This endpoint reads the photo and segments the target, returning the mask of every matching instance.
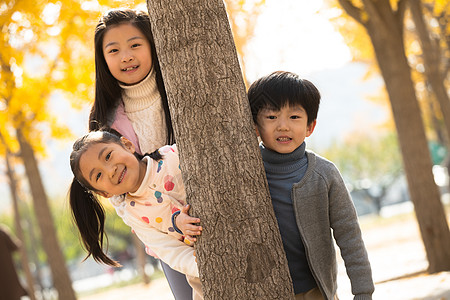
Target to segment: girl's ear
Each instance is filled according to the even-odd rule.
[[[124,137],[122,136],[120,139],[122,143],[126,149],[133,153],[135,152],[135,147],[133,143]]]

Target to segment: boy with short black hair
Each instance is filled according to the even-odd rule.
[[[263,77],[254,82],[248,90],[248,96],[257,134],[261,139],[260,148],[265,169],[274,211],[277,219],[297,300],[328,300],[337,299],[337,264],[333,236],[341,252],[351,284],[355,300],[371,300],[374,289],[371,269],[354,206],[340,173],[333,163],[306,149],[305,138],[310,136],[314,130],[321,97],[316,87],[309,81],[301,78],[294,73],[278,71]],[[199,219],[188,216],[189,206],[184,206],[174,228],[179,227],[189,240],[195,241],[195,235],[201,234],[201,227],[191,223],[199,223]]]
[[[314,130],[320,102],[320,93],[310,81],[302,79],[294,73],[278,71],[263,77],[254,82],[248,90],[248,96],[257,134],[261,139],[260,147],[273,204],[288,262],[296,299],[337,299],[337,269],[336,256],[332,234],[340,250],[351,282],[354,299],[371,299],[374,288],[370,265],[353,203],[338,169],[333,163],[306,149],[305,138],[310,136]]]

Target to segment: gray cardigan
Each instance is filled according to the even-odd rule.
[[[310,267],[320,289],[325,298],[331,300],[336,293],[337,287],[337,269],[336,254],[332,234],[340,250],[345,264],[348,276],[351,282],[352,292],[357,300],[371,299],[374,288],[371,269],[358,221],[356,211],[348,191],[338,170],[334,164],[310,151],[306,151],[308,162],[308,167],[304,176],[301,181],[293,185],[292,198],[298,228],[302,237]]]

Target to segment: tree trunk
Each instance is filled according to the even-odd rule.
[[[21,216],[19,210],[18,204],[19,200],[17,194],[17,184],[13,168],[11,165],[10,160],[11,154],[7,148],[5,158],[7,170],[7,175],[9,179],[9,183],[13,206],[15,226],[16,235],[21,242],[20,250],[22,267],[23,267],[26,279],[28,296],[32,300],[36,300],[34,286],[34,281],[30,269],[29,265],[29,261],[27,253],[26,248],[25,238],[23,229],[21,225]]]
[[[56,232],[54,225],[47,198],[34,154],[33,150],[29,144],[25,139],[20,129],[16,130],[17,137],[20,147],[20,154],[24,164],[34,203],[34,208],[41,233],[41,237],[51,271],[54,285],[58,293],[58,298],[62,300],[77,300],[73,289],[72,284],[65,262],[64,257],[58,242]]]
[[[448,134],[450,134],[450,100],[444,84],[444,75],[441,70],[441,60],[439,40],[431,38],[430,33],[424,20],[423,12],[421,2],[420,0],[410,0],[410,9],[415,25],[417,35],[418,35],[422,50],[422,54],[425,65],[425,75],[439,103],[444,120],[445,127]]]
[[[447,149],[450,149],[450,101],[445,84],[445,77],[446,67],[442,68],[441,65],[441,58],[440,43],[439,39],[433,39],[427,26],[424,19],[422,4],[420,0],[410,0],[410,8],[412,17],[415,24],[416,32],[421,45],[423,58],[425,67],[425,75],[429,85],[436,98],[443,116],[444,125],[446,134],[445,138]],[[450,154],[447,154],[446,163],[447,169],[447,173],[450,177]],[[437,122],[435,122],[436,133],[440,131]],[[436,120],[436,116],[432,116],[434,122]],[[433,98],[428,101],[433,101]],[[448,187],[450,190],[450,185]]]
[[[195,247],[205,299],[293,299],[293,290],[286,259],[271,202],[243,81],[223,1],[217,0],[191,1],[147,0],[157,50],[161,66],[180,153],[181,167],[192,214],[199,217],[204,230]]]
[[[445,146],[447,145],[448,149],[450,149],[450,138],[447,134],[447,132],[444,125],[441,124],[441,120],[436,114],[436,112],[440,111],[440,107],[435,96],[432,91],[432,89],[429,85],[429,82],[426,82],[426,96],[429,100],[427,101],[428,107],[429,112],[430,110],[429,117],[430,117],[432,126],[435,132],[437,141],[442,145]],[[449,160],[449,156],[447,153],[447,160]],[[450,172],[450,168],[448,171]]]
[[[440,34],[439,32],[440,39],[444,41],[445,45],[443,48],[446,54],[450,49],[450,36],[447,29],[450,21],[446,13],[450,7],[450,3],[448,2],[445,3],[445,7],[441,9],[441,12],[437,15],[434,13],[437,2],[435,1],[431,3],[426,2],[422,2],[422,6],[437,19],[438,24],[440,29]],[[448,55],[444,55],[444,67],[442,71],[446,79],[448,73],[450,69],[450,58]]]
[[[150,280],[145,271],[146,261],[146,255],[145,248],[141,240],[134,234],[132,234],[133,245],[134,245],[136,257],[136,265],[138,272],[139,273],[144,284],[149,284]]]
[[[35,228],[34,224],[31,221],[32,216],[31,216],[29,211],[28,211],[24,221],[25,225],[25,230],[28,234],[30,239],[30,244],[35,247],[31,247],[30,255],[30,259],[35,266],[34,279],[39,288],[39,292],[41,293],[42,300],[47,300],[45,293],[45,287],[43,283],[42,266],[37,253],[36,246],[41,244],[36,237]]]
[[[362,23],[366,28],[374,47],[376,58],[382,74],[390,100],[397,131],[411,199],[414,204],[415,211],[429,264],[429,272],[433,273],[450,269],[450,233],[439,192],[433,178],[431,157],[428,146],[421,114],[404,49],[402,27],[403,18],[393,12],[388,0],[363,0],[365,10],[368,18]],[[358,17],[349,5],[349,1],[339,0],[347,12],[358,20]],[[360,18],[360,22],[364,19]]]

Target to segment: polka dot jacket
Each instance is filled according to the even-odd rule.
[[[189,246],[189,242],[174,230],[171,218],[173,213],[181,209],[186,203],[186,196],[184,184],[182,180],[177,147],[174,145],[161,147],[159,150],[163,158],[158,162],[146,156],[147,168],[142,184],[135,193],[130,193],[123,197],[114,197],[110,199],[118,214],[128,226],[132,229],[145,245],[161,259],[175,269],[185,274],[198,277],[198,272],[193,253],[193,247]]]

